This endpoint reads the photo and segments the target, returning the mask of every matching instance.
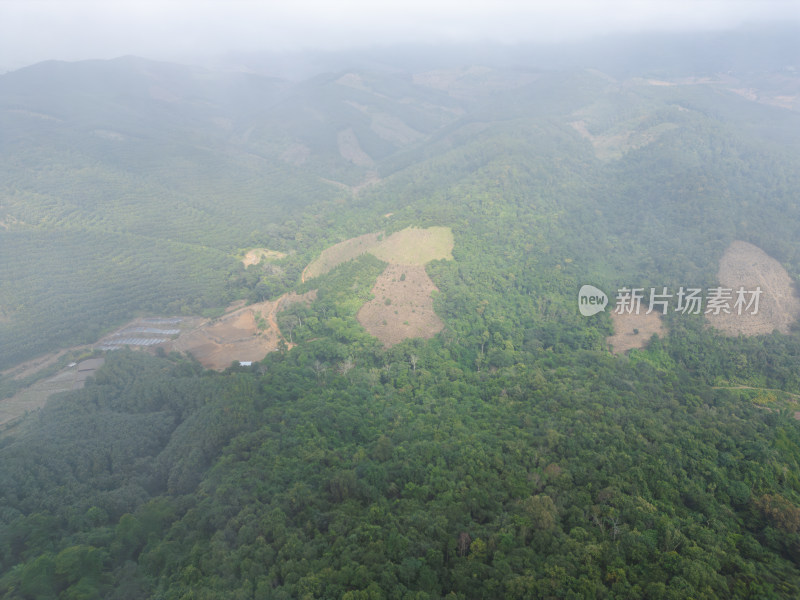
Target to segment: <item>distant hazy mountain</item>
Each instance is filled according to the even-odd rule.
[[[707,127],[728,144],[739,138],[787,156],[798,149],[800,79],[790,31],[753,29],[734,33],[611,39],[578,46],[409,48],[303,57],[294,72],[326,70],[302,80],[272,77],[265,57],[240,57],[223,68],[190,67],[127,57],[106,61],[46,62],[0,75],[0,258],[6,275],[0,282],[1,361],[4,366],[54,345],[92,341],[100,332],[137,311],[198,312],[247,294],[256,283],[246,280],[234,254],[248,245],[308,253],[307,240],[327,235],[300,213],[322,214],[321,207],[345,203],[372,184],[410,207],[425,195],[457,185],[471,169],[494,160],[551,161],[560,156],[590,160],[602,169],[595,173],[582,169],[550,178],[617,177],[626,166],[641,179],[640,161],[650,161],[650,175],[668,180],[674,162],[699,165],[685,147]],[[425,191],[409,195],[408,187],[425,180]]]

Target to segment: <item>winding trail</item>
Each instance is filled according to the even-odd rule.
[[[291,343],[285,339],[277,323],[276,316],[282,302],[288,294],[288,292],[280,296],[272,305],[266,317],[269,327],[275,331],[280,339],[286,343],[288,349],[293,348],[296,344]]]

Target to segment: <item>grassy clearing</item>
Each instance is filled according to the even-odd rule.
[[[254,248],[246,252],[244,258],[241,259],[245,267],[258,264],[263,260],[271,261],[278,260],[285,258],[286,254],[281,252],[264,248]]]
[[[372,250],[377,243],[382,234],[379,232],[375,233],[366,234],[340,242],[324,250],[319,257],[310,263],[305,269],[302,276],[303,281],[328,273],[337,266],[347,261],[355,258],[367,252]]]
[[[431,227],[426,229],[408,228],[397,232],[385,238],[370,251],[378,258],[392,264],[415,265],[423,265],[431,261],[440,259],[451,260],[454,241],[451,229],[447,227]]]
[[[626,123],[620,126],[612,128],[602,134],[594,135],[590,132],[585,121],[581,120],[569,123],[583,137],[590,142],[598,159],[605,161],[617,160],[629,151],[641,148],[653,142],[666,132],[677,127],[675,123],[662,123],[655,126],[643,128],[637,127],[635,123]]]
[[[426,229],[408,228],[384,238],[382,232],[366,234],[340,242],[323,251],[320,256],[309,264],[303,272],[302,280],[305,281],[326,273],[343,263],[367,252],[390,264],[423,265],[433,260],[442,259],[451,260],[454,241],[451,229],[447,227],[431,227]]]

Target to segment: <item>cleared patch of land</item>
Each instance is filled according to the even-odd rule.
[[[454,241],[451,229],[447,227],[431,227],[426,229],[418,228],[408,228],[394,233],[384,238],[382,232],[366,234],[340,242],[323,251],[320,256],[306,267],[301,277],[302,281],[324,274],[341,264],[368,252],[380,259],[393,264],[423,265],[437,259],[451,260]]]
[[[347,261],[355,258],[371,250],[378,242],[382,233],[374,233],[366,234],[340,242],[322,251],[321,255],[307,266],[304,270],[301,279],[304,283],[307,280],[318,276],[327,273],[337,266]]]
[[[19,380],[33,375],[37,372],[56,362],[68,350],[60,350],[60,351],[49,353],[24,362],[3,371],[0,374],[4,376],[10,375],[14,379]]]
[[[268,352],[276,350],[282,337],[275,319],[277,313],[296,302],[311,302],[316,296],[316,289],[301,295],[289,293],[274,301],[267,301],[239,308],[228,313],[217,319],[202,322],[198,327],[179,335],[177,339],[164,343],[163,347],[167,351],[189,352],[206,368],[222,370],[226,368],[236,361],[261,361]]]
[[[276,350],[282,337],[275,318],[278,312],[298,302],[311,302],[316,296],[316,289],[304,294],[288,293],[275,301],[243,306],[243,301],[235,302],[221,318],[212,320],[195,317],[151,317],[135,319],[91,345],[77,347],[41,356],[6,370],[1,374],[17,379],[31,376],[53,364],[66,352],[84,349],[112,350],[123,347],[153,352],[159,347],[167,351],[190,352],[204,367],[219,370],[229,367],[233,361],[261,361],[268,352]],[[85,360],[30,385],[9,398],[0,400],[0,431],[27,413],[42,407],[53,393],[82,388],[86,379],[102,366],[104,358]]]
[[[170,342],[164,344],[165,350],[191,353],[203,366],[213,369],[222,369],[230,366],[234,360],[246,361],[261,360],[268,352],[277,349],[278,339],[274,332],[268,330],[259,335],[256,317],[272,303],[262,303],[234,311],[212,322],[208,322]]]
[[[416,228],[409,228],[396,232],[385,238],[369,251],[378,258],[387,262],[408,265],[423,265],[431,261],[440,259],[451,260],[454,241],[451,229],[447,227],[431,227],[426,229]]]
[[[619,314],[615,311],[611,311],[611,317],[614,328],[614,334],[605,339],[615,354],[622,354],[632,349],[639,349],[644,348],[651,338],[653,334],[664,335],[666,331],[662,323],[661,317],[657,312],[653,312],[648,315],[644,309],[637,314]]]
[[[340,264],[368,252],[389,264],[372,289],[374,299],[363,305],[357,314],[357,319],[365,329],[388,347],[408,338],[431,338],[442,329],[443,323],[434,312],[431,292],[437,289],[423,267],[432,260],[451,259],[454,242],[452,231],[446,227],[431,227],[426,229],[408,228],[384,237],[382,233],[367,234],[341,242],[323,251],[320,257],[308,265],[301,276],[303,281],[328,272]]]
[[[380,276],[372,289],[374,299],[364,304],[357,314],[358,321],[369,333],[377,338],[387,347],[394,345],[407,338],[431,338],[443,328],[443,323],[434,311],[431,292],[437,289],[422,265],[412,265],[390,264]]]
[[[263,260],[278,260],[285,258],[286,254],[278,251],[271,250],[264,248],[255,248],[247,251],[242,261],[245,267],[258,264]]]
[[[674,123],[662,123],[658,125],[642,129],[632,126],[628,127],[618,127],[596,135],[590,133],[586,121],[580,120],[569,123],[580,135],[591,143],[597,158],[604,161],[608,161],[620,158],[627,152],[646,146],[654,141],[665,132],[676,127]]]
[[[718,280],[721,286],[732,290],[732,299],[728,313],[706,314],[708,324],[727,335],[735,336],[740,334],[748,336],[768,334],[776,330],[787,334],[792,323],[800,317],[800,301],[793,281],[781,264],[756,246],[742,241],[734,241],[727,249],[720,261],[718,273]],[[757,314],[752,314],[755,310],[742,308],[742,314],[738,314],[738,309],[734,307],[738,289],[743,288],[746,292],[754,291],[758,286],[762,291],[759,301]],[[751,299],[748,293],[747,300]]]
[[[21,390],[12,397],[0,400],[0,427],[9,426],[15,421],[31,411],[41,408],[53,394],[83,387],[87,378],[94,375],[104,362],[103,358],[87,359],[52,376],[37,382]]]

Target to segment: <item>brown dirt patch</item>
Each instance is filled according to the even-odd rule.
[[[277,349],[278,338],[276,334],[268,328],[260,333],[255,316],[269,309],[273,303],[265,302],[235,310],[216,320],[207,321],[195,329],[180,335],[177,339],[163,344],[166,351],[190,352],[205,368],[218,369],[228,368],[233,361],[257,361],[263,359],[267,352]]]
[[[408,265],[392,264],[381,274],[372,289],[375,298],[363,305],[357,314],[358,321],[369,333],[377,338],[387,347],[394,345],[408,338],[431,338],[443,328],[443,324],[434,311],[431,292],[437,289],[422,265]]]
[[[279,260],[286,257],[286,254],[278,251],[271,250],[264,248],[256,248],[247,251],[242,261],[245,267],[258,264],[263,260]]]
[[[282,338],[275,317],[277,313],[297,302],[312,302],[316,297],[316,289],[301,295],[291,292],[274,301],[267,301],[239,308],[217,319],[205,322],[162,346],[167,351],[189,352],[206,368],[221,370],[226,368],[236,361],[261,361],[268,352],[277,350],[279,342]]]
[[[660,316],[657,312],[653,312],[648,315],[645,310],[641,310],[639,314],[619,314],[614,311],[611,312],[611,317],[614,328],[614,335],[610,336],[606,340],[615,354],[622,354],[632,349],[639,349],[644,348],[651,338],[653,334],[664,335],[666,331],[664,327]],[[638,329],[638,333],[633,332]]]
[[[247,300],[241,299],[233,302],[225,309],[225,313],[231,312],[242,307],[246,306]]]
[[[727,249],[720,261],[718,275],[721,287],[733,289],[732,295],[735,302],[736,292],[740,287],[750,292],[760,286],[762,292],[759,299],[758,313],[754,315],[744,311],[740,316],[731,301],[730,313],[706,314],[709,325],[728,335],[735,336],[740,334],[748,336],[768,334],[776,330],[788,334],[791,325],[800,315],[800,302],[793,281],[781,264],[756,246],[742,241],[735,241]]]

